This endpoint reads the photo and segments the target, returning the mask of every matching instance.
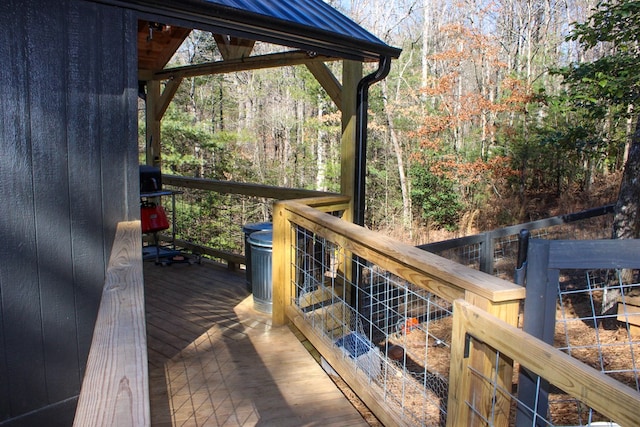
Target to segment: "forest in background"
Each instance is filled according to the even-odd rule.
[[[586,22],[597,2],[590,0],[498,0],[494,1],[356,0],[328,2],[389,44],[404,49],[387,79],[370,88],[366,226],[416,244],[475,232],[614,202],[618,191],[627,145],[635,124],[628,118],[629,105],[600,104],[589,92],[571,90],[564,75],[575,66],[608,56],[616,47],[610,43],[599,43],[587,49],[570,35],[575,22]],[[339,192],[340,115],[330,99],[304,66],[190,78],[183,82],[162,123],[164,173]],[[193,31],[170,65],[185,65],[221,59],[212,34]],[[256,44],[254,54],[272,52],[275,46]],[[340,62],[328,64],[337,77],[341,77]],[[367,64],[364,73],[372,72],[378,64]]]

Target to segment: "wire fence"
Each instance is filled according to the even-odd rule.
[[[492,398],[487,401],[478,401],[462,391],[457,392],[464,398],[456,400],[464,409],[458,413],[468,412],[464,425],[507,425],[521,427],[566,426],[603,426],[636,425],[640,416],[640,393],[624,386],[585,364],[577,362],[564,351],[554,348],[516,328],[499,321],[466,303],[457,301],[454,306],[454,324],[463,331],[452,343],[453,357],[457,360],[468,357],[468,348],[473,348],[475,341],[489,346],[496,352],[490,361],[493,365],[493,370],[480,372],[469,364],[464,364],[460,376],[468,375],[475,384],[476,389],[491,390]],[[515,362],[516,374],[527,375],[533,379],[530,390],[524,389],[521,382],[516,388],[506,384],[497,374],[505,357]],[[510,402],[506,412],[500,402]],[[533,392],[534,399],[529,398],[528,392]],[[483,355],[491,354],[483,349]]]
[[[584,240],[610,238],[613,218],[613,205],[605,206],[567,215],[562,215],[494,230],[476,235],[421,245],[418,247],[469,267],[489,273],[514,282],[520,243],[519,237],[522,230],[528,230],[531,238],[541,238],[553,240],[564,239]]]
[[[352,366],[355,372],[360,372],[365,380],[394,412],[402,415],[404,423],[411,425],[445,425],[450,353],[451,323],[451,304],[444,300],[396,276],[361,258],[352,263],[345,249],[298,226],[297,228],[295,275],[296,292],[294,304],[303,313],[306,320],[319,335],[325,336]]]
[[[168,190],[175,191],[175,213],[169,204],[165,207],[170,218],[175,218],[175,238],[193,243],[200,246],[214,248],[219,251],[240,255],[244,254],[246,243],[243,228],[246,224],[269,222],[272,215],[272,199],[235,194],[224,194],[201,189],[166,186]]]
[[[557,284],[557,306],[554,346],[586,364],[615,379],[622,384],[640,392],[640,327],[640,297],[639,270],[610,269],[563,271]],[[549,400],[550,412],[554,414],[554,407],[567,405],[565,396],[552,394]],[[589,416],[590,412],[581,411]]]
[[[640,292],[639,276],[640,260],[637,255],[640,251],[640,241],[602,239],[598,240],[531,240],[528,249],[526,286],[527,296],[524,306],[523,330],[542,340],[584,364],[616,380],[618,387],[639,391],[638,359],[640,348],[639,312]],[[601,415],[564,393],[554,389],[545,382],[525,371],[520,373],[518,380],[519,393],[520,425],[532,425],[528,422],[544,418],[546,425],[587,425],[592,422],[608,422]],[[534,419],[527,416],[535,406]]]
[[[367,382],[393,411],[402,415],[402,424],[411,425],[439,426],[447,423],[447,401],[449,392],[452,328],[452,312],[451,303],[397,277],[368,260],[351,256],[347,249],[298,226],[296,232],[294,278],[296,289],[295,304],[317,333],[326,336],[353,367],[353,371],[362,373]],[[638,270],[615,270],[571,269],[560,273],[557,282],[549,282],[547,287],[551,289],[550,304],[553,308],[551,328],[552,342],[556,348],[620,382],[620,386],[639,391],[638,359],[640,348],[638,324],[640,320],[640,286],[637,280]],[[494,391],[493,404],[508,399],[512,404],[509,425],[534,426],[599,425],[595,422],[607,422],[614,426],[609,419],[571,395],[554,386],[552,380],[531,376],[532,386],[521,384],[523,376],[529,374],[516,366],[513,387],[504,387],[494,378],[482,378]],[[576,236],[576,231],[585,225],[572,224],[552,230],[544,229],[535,231],[538,237]],[[501,256],[513,257],[517,251],[507,251],[502,243],[494,247],[502,249]],[[605,304],[606,294],[616,295],[608,308]],[[489,419],[483,414],[485,425],[501,425]],[[542,326],[549,320],[538,319]],[[593,238],[593,232],[582,234]],[[528,311],[520,316],[526,320]],[[475,376],[484,375],[474,371]]]
[[[496,426],[502,424],[500,411],[497,402],[506,400],[512,402],[509,417],[509,425],[519,427],[575,427],[582,426],[597,427],[619,427],[619,425],[578,398],[560,389],[554,382],[554,378],[543,378],[536,376],[534,390],[537,396],[550,395],[550,410],[546,412],[541,412],[539,405],[543,399],[539,398],[531,406],[510,389],[504,388],[496,376],[489,377],[476,370],[469,368],[473,377],[492,391],[494,398],[491,402],[491,407],[488,412],[485,407],[480,407],[470,404],[471,418],[475,420],[474,425]],[[494,371],[498,372],[499,363],[503,356],[498,350],[493,361]],[[551,389],[552,393],[547,392]]]

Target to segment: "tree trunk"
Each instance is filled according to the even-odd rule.
[[[407,180],[404,165],[402,148],[398,139],[396,131],[388,104],[388,89],[386,79],[381,82],[382,91],[383,107],[389,133],[394,149],[398,166],[398,170],[402,196],[403,204],[403,225],[407,230],[410,229],[412,220],[411,217],[411,201],[409,193]]]
[[[640,118],[637,118],[635,132],[631,135],[627,158],[624,169],[617,201],[614,210],[614,216],[612,238],[617,239],[640,239]],[[614,309],[621,293],[619,288],[615,282],[611,288],[606,288],[603,296],[602,313],[608,313]],[[633,270],[623,269],[619,274],[622,283],[630,283],[634,281]]]
[[[640,119],[636,119],[636,126],[635,131],[631,137],[626,161],[616,204],[615,208],[612,238],[625,238],[636,239],[640,238]]]
[[[324,103],[321,96],[318,94],[317,101],[317,108],[318,130],[317,135],[316,158],[317,175],[316,176],[316,190],[326,191],[325,178],[326,161],[325,144],[326,131],[324,130],[323,123]]]

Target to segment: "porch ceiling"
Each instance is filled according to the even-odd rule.
[[[362,60],[377,60],[382,57],[398,57],[401,50],[388,45],[322,0],[180,0],[101,0],[102,2],[111,3],[161,17],[177,19],[196,24],[198,28],[210,31],[215,34],[243,39],[268,42],[334,57]],[[172,26],[158,28],[150,34],[149,23],[141,21],[138,31],[139,47],[140,70],[161,70],[188,34],[190,29]]]
[[[163,69],[191,31],[191,29],[174,26],[166,26],[145,21],[138,21],[138,69],[153,71]]]

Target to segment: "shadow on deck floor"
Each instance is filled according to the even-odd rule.
[[[166,267],[157,266],[152,262],[144,263],[152,426],[159,426],[365,426],[369,425],[308,352],[289,327],[272,327],[268,316],[254,310],[252,297],[246,289],[244,274],[230,271],[215,264],[205,263],[198,265],[177,264]]]

